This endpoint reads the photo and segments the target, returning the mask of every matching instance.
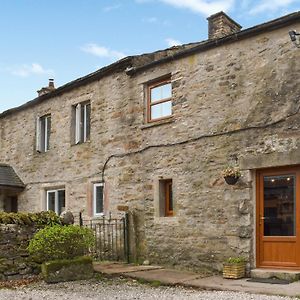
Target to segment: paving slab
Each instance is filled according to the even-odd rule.
[[[276,284],[270,284],[254,282],[248,282],[247,278],[235,280],[229,279],[225,279],[220,276],[213,276],[209,277],[187,281],[183,284],[186,286],[193,287],[209,290],[215,290],[232,291],[249,293],[258,294],[277,295],[294,296],[300,296],[300,282],[294,282],[286,285]]]
[[[93,263],[94,271],[102,273],[110,275],[117,274],[118,274],[122,275],[127,273],[139,271],[144,271],[160,269],[163,267],[157,266],[136,265],[129,264],[115,263],[108,262],[110,263],[95,262]]]
[[[158,269],[154,270],[148,270],[145,272],[134,272],[126,274],[125,276],[128,277],[136,279],[142,279],[148,281],[158,281],[164,284],[176,285],[177,284],[182,284],[185,282],[193,280],[201,277],[201,275],[191,272],[182,271],[170,269]]]
[[[108,263],[96,262],[94,265],[94,271],[110,275],[121,275],[125,277],[136,279],[142,279],[146,281],[159,281],[163,284],[170,285],[179,285],[207,290],[233,291],[256,294],[277,295],[296,297],[300,297],[300,281],[293,282],[285,285],[279,284],[272,284],[256,282],[249,282],[246,278],[235,280],[229,279],[225,279],[220,276],[203,277],[206,275],[190,272],[163,268],[159,266],[149,266],[107,262]]]

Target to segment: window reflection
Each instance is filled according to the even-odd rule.
[[[295,175],[283,175],[281,176],[265,176],[264,179],[264,236],[295,236]]]

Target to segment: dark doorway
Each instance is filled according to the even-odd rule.
[[[4,211],[7,212],[18,212],[18,200],[17,196],[9,196],[4,199]]]

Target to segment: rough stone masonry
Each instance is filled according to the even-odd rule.
[[[0,161],[11,165],[26,185],[25,191],[19,195],[19,211],[37,211],[45,209],[45,191],[49,189],[66,188],[66,208],[77,214],[82,211],[85,218],[92,218],[92,183],[105,180],[105,213],[117,213],[117,205],[127,205],[135,217],[136,257],[140,262],[147,258],[151,262],[189,269],[213,268],[219,270],[225,257],[241,255],[249,259],[252,268],[255,264],[255,168],[300,164],[299,141],[300,51],[294,48],[288,37],[290,27],[298,28],[300,24],[299,16],[285,25],[272,25],[244,31],[227,37],[189,46],[124,60],[94,76],[77,81],[39,98],[32,103],[18,109],[3,113],[0,117]],[[148,83],[170,74],[172,85],[172,117],[159,122],[147,123],[146,91]],[[72,142],[72,105],[89,100],[91,104],[91,133],[89,142],[76,145]],[[51,113],[50,151],[38,154],[35,149],[36,118]],[[166,178],[173,180],[174,217],[163,217],[159,216],[159,180]],[[226,185],[220,173],[228,163],[236,162],[242,169],[242,177],[235,186]],[[124,71],[135,67],[135,72]],[[187,52],[194,47],[200,50]]]

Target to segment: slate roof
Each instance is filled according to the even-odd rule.
[[[3,187],[23,188],[25,187],[24,183],[22,181],[15,172],[13,168],[10,166],[6,164],[0,164],[0,188]]]

